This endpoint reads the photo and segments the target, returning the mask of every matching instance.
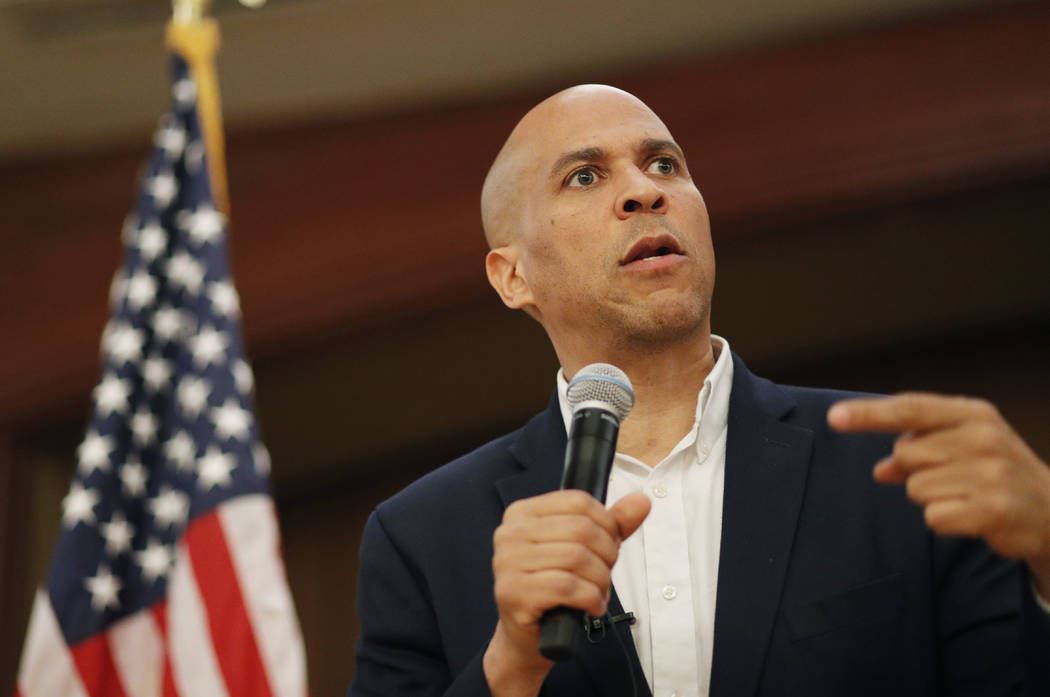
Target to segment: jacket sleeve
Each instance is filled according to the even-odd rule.
[[[491,697],[482,669],[482,648],[458,675],[452,675],[444,652],[432,598],[423,575],[392,539],[377,512],[373,512],[365,526],[360,553],[361,564],[357,592],[357,606],[361,635],[356,647],[356,672],[349,690],[349,697]]]
[[[1022,591],[1022,639],[1026,672],[1026,682],[1027,694],[1031,696],[1050,695],[1050,614],[1038,604],[1035,595],[1035,591],[1026,573]]]
[[[934,570],[939,571],[938,604],[941,657],[946,694],[954,696],[1017,695],[1044,697],[1050,694],[1050,617],[1037,605],[1028,575],[1020,563],[1003,559],[993,554],[981,540],[946,539],[940,541],[940,554],[935,554]]]

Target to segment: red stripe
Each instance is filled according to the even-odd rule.
[[[172,667],[170,657],[170,647],[166,624],[167,616],[167,601],[160,601],[151,608],[154,619],[158,626],[158,630],[162,638],[164,663],[163,668],[162,697],[179,697],[174,683]]]
[[[86,639],[70,649],[78,672],[88,695],[92,697],[126,697],[107,639],[107,634],[103,632]]]
[[[16,683],[14,690],[13,697],[23,697],[21,692]]]
[[[235,569],[217,513],[213,511],[194,520],[183,539],[190,558],[207,616],[214,649],[229,692],[230,697],[271,697],[271,692],[263,662],[256,642],[248,613],[244,603]]]

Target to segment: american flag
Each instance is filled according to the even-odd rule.
[[[62,528],[46,585],[36,595],[15,690],[15,697],[240,697],[301,697],[307,693],[302,639],[285,578],[274,506],[267,492],[269,460],[252,413],[253,373],[243,357],[238,296],[230,280],[224,216],[214,207],[196,101],[196,87],[185,62],[173,55],[172,109],[160,122],[135,210],[124,226],[125,258],[111,289],[112,316],[102,335],[102,376],[93,393],[93,412],[77,454],[77,470],[62,504]]]

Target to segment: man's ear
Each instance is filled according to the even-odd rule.
[[[514,309],[525,309],[531,315],[535,309],[534,299],[526,278],[521,271],[519,250],[513,245],[509,245],[490,250],[486,256],[486,273],[490,283],[507,307]]]

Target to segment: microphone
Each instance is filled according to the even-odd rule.
[[[635,398],[630,381],[622,370],[606,363],[595,363],[582,368],[568,385],[567,401],[572,410],[572,418],[565,455],[563,475],[560,488],[584,490],[604,504],[612,462],[615,453],[620,422],[627,416],[634,404]],[[584,613],[577,609],[560,606],[547,611],[541,619],[540,653],[549,660],[564,661],[576,655],[582,646],[585,629]]]

